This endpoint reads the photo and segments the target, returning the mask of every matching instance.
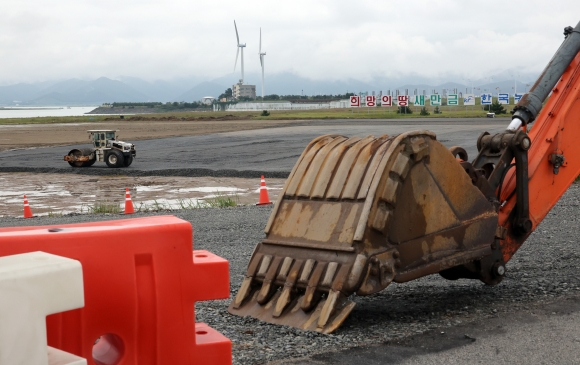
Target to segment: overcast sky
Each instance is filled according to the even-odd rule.
[[[2,19],[0,23],[0,84],[74,78],[93,79],[99,77],[135,76],[149,80],[196,76],[202,79],[220,77],[233,71],[236,52],[236,41],[233,20],[237,22],[241,42],[245,42],[245,67],[247,72],[260,72],[258,50],[259,28],[262,27],[266,74],[287,71],[311,78],[341,80],[352,78],[367,80],[378,75],[393,77],[412,74],[428,77],[471,79],[484,79],[487,75],[508,71],[512,73],[537,73],[541,71],[563,39],[563,27],[580,22],[580,0],[445,1],[441,0],[386,1],[368,0],[225,1],[79,0],[2,0]]]

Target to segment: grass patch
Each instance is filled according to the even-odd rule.
[[[206,199],[202,201],[197,200],[193,201],[191,199],[187,200],[179,200],[179,204],[182,209],[189,209],[212,208],[221,208],[234,207],[239,205],[239,198],[237,195],[233,195],[223,194],[219,192],[216,192],[214,197]]]
[[[225,208],[239,206],[239,197],[236,195],[229,195],[216,192],[214,197],[203,200],[204,201],[189,199],[179,199],[177,203],[179,209],[185,210],[190,209],[217,208]],[[147,204],[141,203],[135,207],[135,211],[141,213],[165,211],[175,210],[176,208],[167,203],[153,200],[153,203]]]
[[[482,110],[481,106],[442,106],[438,108],[439,113],[435,113],[435,107],[425,107],[425,113],[429,113],[429,115],[419,115],[423,107],[416,107],[412,106],[408,108],[413,111],[413,114],[397,114],[397,107],[393,107],[379,108],[381,107],[369,108],[363,107],[359,108],[337,109],[328,109],[297,111],[293,110],[281,111],[272,110],[269,117],[257,117],[254,119],[265,120],[326,119],[397,119],[420,118],[430,119],[433,118],[485,118],[487,112]]]
[[[121,211],[120,204],[112,202],[96,202],[92,205],[85,205],[81,206],[81,213],[94,214],[119,214]]]
[[[56,124],[79,123],[93,123],[104,122],[102,121],[109,116],[97,115],[88,115],[86,116],[77,116],[55,117],[41,117],[19,118],[4,118],[0,119],[0,125],[10,125],[33,124]]]
[[[188,199],[189,200],[184,199],[180,199],[178,202],[180,206],[181,209],[196,209],[209,207],[203,203],[198,200],[194,200]]]
[[[135,203],[135,212],[137,213],[141,213],[156,212],[172,210],[172,207],[168,204],[154,200],[155,201],[151,204],[139,203],[138,207]]]
[[[239,199],[237,195],[229,195],[218,193],[217,192],[215,197],[205,200],[205,204],[209,207],[216,208],[221,208],[234,207],[239,204]]]

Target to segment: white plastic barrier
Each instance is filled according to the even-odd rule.
[[[83,358],[47,346],[46,331],[46,316],[52,314],[83,307],[84,297],[82,267],[79,261],[41,252],[35,252],[10,256],[0,257],[0,365],[86,365],[87,361]]]

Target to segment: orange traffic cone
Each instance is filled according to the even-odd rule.
[[[269,200],[268,192],[263,174],[261,177],[260,190],[259,202],[255,205],[268,205],[273,203]]]
[[[132,214],[134,213],[134,209],[130,194],[129,190],[130,189],[126,188],[125,207],[124,214]]]
[[[31,209],[29,205],[29,203],[27,199],[26,195],[24,195],[24,218],[33,218],[33,213],[32,215]]]

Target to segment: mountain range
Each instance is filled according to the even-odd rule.
[[[0,86],[0,106],[26,105],[33,106],[86,105],[99,105],[103,103],[122,102],[150,102],[198,101],[207,96],[217,97],[237,82],[238,74],[231,74],[210,80],[192,77],[168,81],[164,80],[148,81],[134,77],[121,76],[113,78],[102,77],[94,80],[71,79],[51,82],[21,83],[12,85]],[[378,94],[398,90],[402,93],[407,90],[411,96],[416,89],[420,94],[424,89],[428,95],[433,91],[440,93],[445,89],[478,94],[485,91],[495,93],[499,91],[513,93],[515,86],[519,92],[526,91],[532,82],[515,82],[506,78],[501,81],[488,82],[491,78],[466,83],[448,82],[441,82],[437,79],[430,79],[415,77],[392,79],[381,77],[376,77],[369,81],[350,79],[338,81],[308,79],[289,72],[271,74],[266,77],[265,94],[294,95],[322,95],[366,92]],[[244,83],[256,85],[257,94],[261,96],[261,74],[248,73]],[[492,77],[495,80],[502,80],[501,75]],[[534,80],[533,75],[526,79]]]

